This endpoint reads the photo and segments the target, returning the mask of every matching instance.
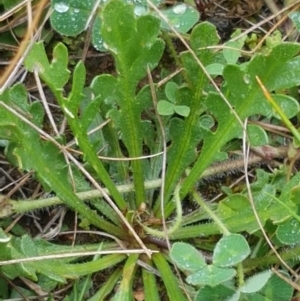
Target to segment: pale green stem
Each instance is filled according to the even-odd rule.
[[[210,217],[216,224],[224,235],[226,235],[226,236],[230,234],[229,230],[227,229],[225,225],[214,212],[214,211],[210,209],[210,208],[197,192],[194,191],[193,193],[193,197],[196,201],[207,213]]]

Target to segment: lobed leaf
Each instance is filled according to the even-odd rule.
[[[57,44],[53,51],[53,58],[51,63],[49,63],[48,58],[46,54],[43,42],[42,41],[34,44],[30,52],[26,58],[24,63],[27,69],[32,72],[35,70],[41,75],[43,79],[49,86],[53,91],[62,89],[69,80],[70,72],[67,68],[68,64],[68,52],[66,46],[61,43]]]
[[[271,53],[267,56],[261,55],[257,55],[249,62],[244,72],[238,65],[228,65],[224,68],[223,75],[226,82],[227,92],[228,98],[235,111],[242,121],[246,118],[252,115],[257,114],[268,116],[271,109],[254,77],[258,76],[270,92],[280,89],[284,89],[296,86],[300,83],[300,79],[296,75],[300,70],[300,56],[295,57],[300,48],[300,44],[290,43],[282,43],[272,49]],[[233,114],[218,94],[211,92],[205,102],[208,109],[215,117],[218,121],[218,129],[214,132],[207,132],[204,138],[204,144],[196,163],[183,184],[182,195],[186,195],[207,167],[214,161],[224,159],[226,154],[221,151],[223,146],[229,141],[242,135],[242,128]],[[290,104],[294,107],[294,101]]]

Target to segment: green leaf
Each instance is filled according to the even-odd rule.
[[[279,225],[277,229],[276,234],[277,238],[283,243],[288,245],[293,244],[298,244],[300,241],[300,222],[294,218],[284,223]]]
[[[3,243],[5,244],[9,242],[11,238],[12,237],[7,236],[7,235],[1,227],[0,229],[0,244]]]
[[[177,104],[174,108],[175,112],[179,115],[180,115],[184,117],[188,117],[190,113],[190,108],[187,106],[177,106]]]
[[[106,46],[104,43],[101,33],[101,19],[99,15],[98,15],[95,20],[93,25],[92,32],[92,43],[95,48],[99,51],[106,52],[107,50]]]
[[[260,146],[268,144],[268,138],[267,134],[263,128],[257,125],[253,124],[249,124],[247,127],[247,131],[248,137],[249,138],[248,143],[252,146]]]
[[[169,22],[177,31],[181,33],[185,33],[187,32],[198,22],[199,18],[199,14],[197,10],[190,6],[188,6],[184,3],[179,3],[181,4],[174,5],[171,9],[161,10],[161,13],[167,18]],[[161,23],[161,27],[165,29],[170,30],[169,26],[166,22],[162,20]]]
[[[140,254],[131,254],[126,261],[126,262],[123,268],[123,275],[126,275],[126,277],[123,277],[120,284],[119,288],[117,292],[112,299],[114,301],[134,301],[133,294],[132,286],[136,268],[137,262],[139,255]]]
[[[187,106],[190,110],[190,114],[183,120],[178,118],[172,118],[170,124],[170,136],[172,143],[168,155],[169,162],[176,162],[179,164],[172,164],[168,166],[166,177],[165,195],[166,199],[169,199],[178,180],[187,167],[196,159],[196,154],[195,149],[199,144],[203,137],[203,130],[199,121],[200,116],[204,110],[202,106],[203,102],[203,90],[208,82],[206,76],[200,67],[196,64],[191,54],[187,52],[183,52],[180,56],[189,82],[189,87],[184,86],[180,87],[177,94],[178,104]],[[218,38],[215,27],[212,24],[204,22],[193,28],[191,35],[191,45],[205,66],[213,62],[214,56],[213,51],[205,48],[207,46],[211,46],[218,42]],[[173,208],[174,210],[174,204],[170,204],[166,209],[167,216]],[[158,212],[158,206],[154,208]]]
[[[154,301],[160,301],[161,299],[159,289],[158,291],[157,286],[158,284],[156,280],[156,276],[154,273],[150,273],[150,272],[143,268],[142,271],[142,280],[144,287],[145,300]],[[148,260],[147,259],[146,263],[151,266],[153,265],[152,261]]]
[[[94,301],[105,300],[106,297],[112,292],[115,287],[115,286],[121,277],[122,275],[122,269],[120,268],[116,268],[112,274],[108,277],[106,281],[100,288],[93,297],[89,298],[88,301]]]
[[[295,116],[299,111],[299,104],[294,98],[284,94],[273,94],[272,97],[274,100],[279,106],[283,112],[286,116],[289,119]],[[272,114],[272,115],[278,119],[282,119],[281,118],[278,114],[278,113],[273,111]]]
[[[293,293],[294,290],[292,286],[284,280],[280,278],[277,275],[273,274],[271,276],[261,290],[260,289],[259,295],[264,296],[269,301],[290,301],[292,297]],[[290,277],[287,273],[283,271],[278,271],[285,277],[289,279]]]
[[[108,3],[104,8],[102,12],[102,35],[107,48],[115,58],[116,66],[118,74],[116,90],[120,92],[116,100],[119,108],[111,110],[109,115],[120,132],[123,141],[126,147],[130,157],[138,157],[142,155],[143,151],[143,142],[148,133],[149,126],[147,121],[141,121],[141,114],[148,104],[139,102],[140,98],[135,95],[138,82],[147,75],[146,71],[149,66],[150,70],[157,66],[163,52],[164,44],[162,40],[157,38],[159,31],[159,20],[150,15],[147,15],[135,18],[134,13],[134,6],[115,0]],[[134,160],[131,164],[136,195],[136,201],[137,207],[145,200],[144,177],[145,173],[143,163],[139,160]]]
[[[227,93],[230,104],[234,107],[235,111],[242,121],[246,118],[255,114],[259,114],[267,116],[272,111],[256,81],[258,75],[263,83],[270,92],[280,89],[285,89],[299,85],[300,79],[297,75],[300,69],[300,57],[296,56],[300,48],[300,44],[290,43],[282,43],[272,49],[269,56],[257,55],[249,62],[244,72],[236,65],[228,65],[224,68],[223,75],[226,82]],[[217,93],[210,93],[206,101],[207,108],[214,116],[218,122],[218,128],[213,132],[206,132],[204,139],[204,144],[201,150],[201,153],[188,176],[183,183],[181,192],[183,197],[186,195],[197,181],[206,168],[213,162],[225,156],[221,151],[224,145],[233,138],[240,137],[242,132],[242,128],[233,114]]]
[[[213,63],[206,66],[206,71],[211,75],[222,75],[224,69],[224,65],[223,65],[219,63]]]
[[[222,283],[231,279],[235,276],[236,273],[234,269],[228,268],[221,268],[214,265],[208,265],[206,266],[200,270],[190,275],[186,278],[186,280],[189,284],[196,285],[208,285],[212,287],[214,287]]]
[[[259,273],[253,276],[246,280],[245,284],[240,288],[241,292],[245,293],[250,294],[257,292],[263,288],[266,284],[272,275],[272,273],[270,270],[266,270],[266,271]]]
[[[162,100],[160,100],[157,104],[157,110],[160,115],[165,116],[169,116],[174,114],[175,106],[175,105],[168,101]]]
[[[175,242],[172,246],[170,254],[171,257],[180,268],[184,270],[191,271],[196,271],[206,266],[205,258],[202,255],[199,251],[192,246],[188,244],[179,242]]]
[[[235,291],[232,289],[223,285],[216,285],[218,286],[210,287],[211,286],[206,286],[200,289],[195,299],[195,301],[218,301],[225,300],[234,294]]]
[[[88,219],[91,223],[100,228],[104,227],[108,230],[111,225],[114,229],[115,233],[120,232],[121,229],[111,224],[107,221],[99,216],[96,212],[92,210],[77,197],[74,193],[72,182],[69,175],[69,168],[60,149],[51,142],[46,142],[41,140],[38,133],[29,125],[21,120],[9,111],[5,109],[0,109],[0,138],[9,138],[11,142],[9,146],[11,152],[19,168],[28,171],[35,171],[39,179],[44,186],[49,188],[57,194],[69,207],[78,212]],[[19,107],[28,110],[23,113],[29,115],[26,117],[30,120],[32,105],[26,107],[27,97],[25,88],[21,85],[16,85],[5,92],[2,96],[2,101],[8,105],[11,104],[13,99],[18,96]],[[45,78],[49,78],[50,74],[46,74]]]
[[[199,119],[199,123],[200,127],[201,127],[206,130],[212,128],[215,124],[215,120],[211,117],[213,116],[207,115],[202,115]]]
[[[246,240],[242,235],[238,234],[232,234],[223,237],[216,245],[214,249],[213,257],[213,261],[214,265],[221,267],[226,267],[233,266],[239,263],[249,256],[250,252],[250,248]]]
[[[228,48],[224,48],[223,51],[224,58],[225,58],[228,64],[236,64],[240,56],[241,52],[240,50],[242,45],[237,41],[230,41],[224,44],[225,47],[229,47]]]
[[[178,89],[178,85],[174,82],[169,82],[166,84],[165,91],[166,96],[170,102],[175,103],[176,103],[176,92]]]
[[[48,84],[50,88],[55,89],[61,89],[68,82],[70,74],[69,70],[67,69],[68,63],[68,52],[66,47],[61,43],[56,45],[53,51],[53,59],[50,65],[46,54],[43,42],[39,42],[34,44],[24,62],[27,69],[32,72],[36,70],[43,76],[43,80]]]
[[[53,28],[61,34],[69,36],[75,36],[82,32],[85,28],[88,20],[92,12],[95,2],[91,0],[82,1],[78,0],[70,0],[66,1],[56,0],[52,0],[51,5],[53,12],[51,15],[50,20]]]

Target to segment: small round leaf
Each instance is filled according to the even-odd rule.
[[[186,279],[189,284],[196,285],[208,285],[213,287],[218,285],[233,278],[235,276],[236,272],[234,269],[230,268],[220,268],[214,265],[207,265],[202,269],[198,271],[193,274],[189,275]]]
[[[92,11],[94,5],[95,5],[94,1],[90,0],[83,1],[79,0],[52,0],[51,5],[53,9],[53,12],[50,17],[51,23],[54,29],[61,34],[69,36],[75,36],[82,32],[85,28],[88,20]]]
[[[242,235],[238,234],[231,234],[224,237],[219,241],[215,247],[213,257],[213,263],[220,267],[224,267],[233,266],[237,264],[246,258],[250,253],[250,248],[246,240]]]
[[[282,243],[290,245],[291,244],[298,244],[300,241],[300,222],[294,218],[284,223],[279,225],[276,232],[277,237]]]
[[[247,127],[247,131],[248,135],[250,141],[249,142],[251,146],[260,146],[268,144],[268,137],[265,130],[261,127],[257,125],[253,124],[249,124]]]
[[[190,112],[190,108],[187,106],[175,106],[174,109],[177,114],[182,116],[184,117],[188,117],[188,116]]]
[[[241,288],[241,292],[249,294],[257,292],[263,288],[268,281],[272,274],[273,273],[269,270],[268,270],[261,273],[255,275],[249,278]]]
[[[160,115],[165,116],[169,116],[173,114],[174,114],[174,104],[171,103],[167,101],[163,100],[162,100],[158,102],[157,106],[157,110]]]
[[[185,33],[187,32],[198,22],[199,18],[199,13],[193,8],[189,6],[188,6],[184,3],[180,3],[169,9],[163,10],[161,10],[161,13],[167,18],[169,22],[177,31],[181,33]],[[168,24],[163,21],[161,21],[161,27],[165,29],[170,30],[170,28]]]
[[[192,271],[196,271],[203,268],[206,264],[204,257],[203,257],[199,251],[192,246],[188,244],[179,242],[175,243],[174,243],[171,249],[170,256],[181,269]]]

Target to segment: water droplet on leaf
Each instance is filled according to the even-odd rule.
[[[250,79],[248,75],[246,73],[243,77],[245,83],[248,84],[250,83]]]
[[[58,2],[60,3],[55,3],[54,6],[54,10],[60,13],[63,13],[68,11],[70,7],[69,6],[68,4],[63,2]]]
[[[137,16],[141,16],[145,14],[146,12],[146,8],[143,6],[135,6],[134,11],[135,15]]]
[[[177,5],[173,7],[173,12],[176,14],[184,14],[186,12],[187,8],[186,4],[182,3],[182,4]]]

